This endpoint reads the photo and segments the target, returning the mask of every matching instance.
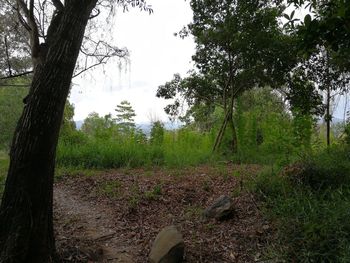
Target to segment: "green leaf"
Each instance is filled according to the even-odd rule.
[[[295,12],[295,10],[293,10],[290,16],[290,19],[293,19]]]
[[[309,26],[312,20],[311,15],[309,15],[309,14],[305,16],[304,19],[304,24],[307,26]]]
[[[283,14],[284,17],[288,20],[290,20],[290,18],[288,14]]]

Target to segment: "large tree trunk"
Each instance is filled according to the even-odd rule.
[[[36,66],[34,76],[24,110],[16,129],[10,154],[10,165],[0,211],[0,262],[5,263],[23,262],[30,263],[38,263],[53,262],[55,250],[54,242],[52,216],[53,190],[53,182],[57,141],[65,103],[68,94],[72,76],[88,19],[96,1],[68,0],[57,25],[51,25],[55,27],[48,36],[49,49],[44,61]]]

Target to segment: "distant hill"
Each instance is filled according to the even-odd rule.
[[[138,123],[137,122],[136,127],[140,129],[147,135],[149,135],[152,127],[152,124],[150,123]],[[166,122],[162,124],[164,124],[164,128],[167,130],[174,130],[180,128],[181,126],[180,124],[168,122]]]
[[[151,123],[136,123],[136,127],[140,129],[147,135],[149,135],[152,127]],[[164,125],[165,129],[168,130],[173,130],[178,129],[181,125],[177,123],[165,122]],[[79,131],[80,130],[84,122],[83,120],[77,120],[79,121],[75,121],[76,127]]]
[[[75,121],[76,126],[77,130],[80,130],[84,122],[83,120],[77,120],[79,121]]]

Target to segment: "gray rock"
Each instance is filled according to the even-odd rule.
[[[177,230],[175,226],[169,226],[164,228],[163,228],[156,238],[153,244],[149,257],[151,263],[179,263],[183,261],[184,253],[184,242],[181,233]]]
[[[230,217],[234,214],[233,201],[231,197],[223,195],[214,201],[212,205],[204,210],[202,215],[203,219],[207,219],[214,218],[220,220],[231,218]]]

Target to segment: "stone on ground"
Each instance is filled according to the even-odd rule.
[[[164,228],[163,228],[156,238],[153,244],[149,257],[151,263],[178,263],[183,261],[184,251],[184,242],[181,233],[177,230],[175,226],[169,226]]]
[[[221,220],[230,218],[233,214],[234,210],[233,205],[233,201],[231,197],[224,195],[223,195],[214,201],[212,205],[207,208],[203,211],[203,218],[206,219],[214,218],[218,220]]]

